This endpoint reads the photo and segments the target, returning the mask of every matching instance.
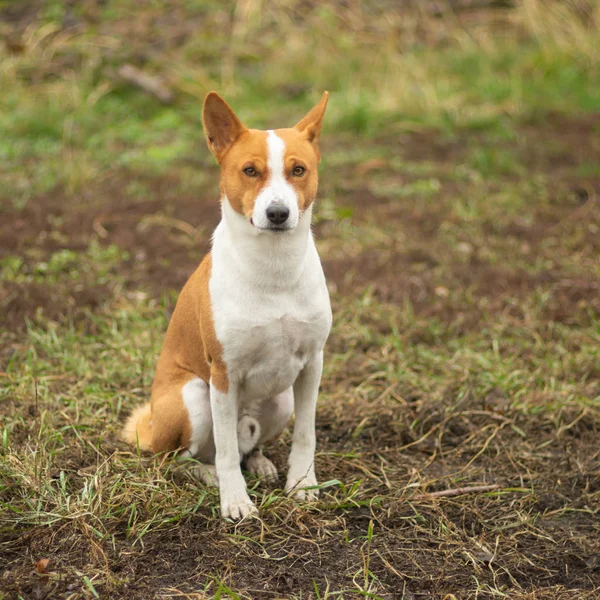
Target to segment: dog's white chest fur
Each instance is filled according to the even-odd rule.
[[[277,234],[250,237],[236,237],[237,216],[225,200],[223,209],[224,219],[215,232],[212,254],[213,261],[210,285],[211,300],[216,334],[222,346],[230,384],[238,387],[240,402],[245,403],[269,398],[291,387],[309,358],[322,350],[330,330],[332,317],[327,289],[320,261],[309,230],[310,214],[306,214],[306,222],[299,224],[296,231],[281,236]]]
[[[241,400],[248,401],[269,398],[291,387],[310,356],[322,349],[329,329],[330,321],[324,306],[302,306],[298,300],[287,293],[268,298],[255,296],[252,302],[246,297],[247,305],[238,297],[239,302],[229,308],[239,310],[238,314],[230,313],[226,323],[220,329],[220,336],[231,383],[238,382]]]

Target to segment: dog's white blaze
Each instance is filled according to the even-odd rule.
[[[271,181],[276,177],[281,178],[285,181],[284,163],[285,147],[284,141],[276,135],[274,131],[268,130],[267,144],[268,152],[268,164],[271,174]]]
[[[272,226],[266,215],[267,208],[274,203],[284,205],[290,210],[290,214],[285,224],[287,228],[294,228],[298,224],[299,214],[298,197],[293,187],[288,182],[285,175],[285,167],[284,160],[286,148],[285,142],[270,129],[267,133],[267,165],[270,175],[267,183],[256,198],[252,217],[254,225],[261,230]]]

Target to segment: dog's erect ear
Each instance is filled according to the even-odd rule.
[[[212,91],[205,98],[203,109],[203,123],[209,149],[214,155],[219,163],[225,153],[240,135],[248,129],[241,122],[230,107],[216,92]]]
[[[328,93],[326,90],[319,102],[311,109],[307,115],[294,126],[294,128],[302,132],[304,132],[308,139],[315,147],[318,151],[319,136],[321,131],[322,121],[328,101]]]

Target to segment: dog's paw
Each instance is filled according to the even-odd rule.
[[[201,464],[196,464],[191,467],[191,472],[194,477],[202,481],[207,485],[215,487],[218,486],[218,478],[215,465],[204,464],[200,463]]]
[[[226,495],[221,494],[221,512],[223,519],[228,517],[234,520],[242,519],[249,515],[257,514],[258,510],[249,497],[246,491],[244,490],[236,494]]]
[[[318,485],[314,472],[299,476],[294,476],[291,472],[288,476],[285,488],[285,492],[297,500],[302,501],[316,501],[319,495],[319,490],[312,487]]]
[[[270,483],[276,482],[278,479],[278,473],[274,464],[265,456],[261,453],[251,453],[245,460],[245,468],[249,473],[262,479]]]

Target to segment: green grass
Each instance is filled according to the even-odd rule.
[[[376,307],[367,295],[361,300],[336,298],[336,324],[332,337],[337,348],[329,351],[320,406],[321,421],[331,421],[334,427],[350,427],[351,451],[344,455],[325,442],[318,457],[321,472],[333,464],[340,480],[325,484],[325,497],[302,518],[326,522],[352,515],[364,505],[386,526],[386,505],[398,494],[410,503],[411,485],[393,490],[380,489],[376,467],[378,452],[389,452],[391,440],[373,449],[368,440],[379,414],[393,414],[400,422],[393,428],[412,444],[456,434],[451,423],[480,414],[494,418],[479,431],[473,430],[475,448],[447,446],[445,458],[461,470],[447,477],[452,486],[472,461],[494,462],[497,446],[486,460],[486,440],[507,428],[501,444],[531,443],[539,427],[555,432],[540,447],[551,448],[580,423],[600,420],[598,391],[590,378],[599,361],[600,321],[593,321],[586,330],[556,324],[549,326],[531,308],[530,320],[541,325],[533,329],[498,316],[485,319],[477,331],[448,335],[447,326],[435,319],[421,319],[392,307]],[[3,523],[17,530],[66,531],[84,544],[113,556],[117,548],[143,549],[147,539],[181,527],[218,527],[216,491],[201,487],[174,461],[142,457],[114,442],[126,409],[146,398],[167,318],[154,302],[120,302],[122,307],[104,314],[88,315],[86,328],[42,322],[30,325],[5,367],[0,403],[11,405],[1,428]],[[352,538],[346,541],[355,553],[360,548],[363,564],[352,579],[354,586],[345,593],[334,587],[336,597],[368,592],[376,597],[385,588],[369,567],[369,550],[373,532],[373,519],[364,530],[353,528]],[[93,577],[99,595],[125,593],[132,580],[102,570],[101,561],[90,572],[61,561],[61,543],[47,541],[58,557],[52,566],[71,582]],[[252,488],[267,527],[275,527],[282,515],[298,513],[293,501]],[[216,535],[231,547],[255,548],[259,554],[272,552],[274,530],[267,529],[268,543],[248,524],[240,538],[227,528]],[[402,395],[411,390],[417,391],[426,413],[408,409]],[[403,468],[394,463],[388,465],[386,477],[395,482]],[[431,476],[418,487],[445,485],[446,477]],[[501,398],[501,408],[481,405],[477,399]],[[290,440],[286,435],[274,452],[280,457]],[[535,491],[525,486],[519,493],[533,501]],[[357,366],[358,347],[370,348]],[[352,373],[350,388],[342,375]],[[391,323],[388,333],[375,332]],[[450,458],[460,448],[460,460]],[[326,535],[339,535],[339,526]]]
[[[42,260],[29,267],[25,261],[32,258],[35,260],[37,252],[33,248],[23,256],[8,256],[0,260],[0,276],[5,282],[26,283],[36,282],[54,285],[64,280],[78,280],[90,275],[95,284],[104,284],[110,280],[113,284],[116,280],[114,268],[129,257],[128,253],[121,251],[118,247],[113,245],[106,247],[100,245],[97,239],[93,238],[85,251],[78,251],[65,248],[52,253],[46,260]],[[66,239],[62,238],[62,243],[69,243]]]
[[[573,4],[525,0],[513,9],[456,12],[405,11],[391,5],[278,3],[156,2],[44,3],[39,12],[10,13],[12,3],[0,2],[8,43],[0,49],[0,171],[0,481],[0,598],[379,598],[513,598],[527,600],[594,598],[598,594],[600,377],[599,163],[600,43],[597,2],[583,21]],[[291,126],[327,88],[330,92],[314,228],[334,302],[334,327],[328,345],[317,421],[320,500],[314,504],[292,502],[279,488],[248,479],[261,518],[236,524],[219,520],[217,494],[168,457],[143,455],[118,440],[118,431],[131,408],[147,399],[167,323],[181,285],[201,257],[218,214],[216,169],[204,143],[200,117],[202,98],[209,89],[220,90],[250,126]],[[126,62],[162,77],[176,97],[168,106],[115,75]],[[266,450],[283,473],[291,439],[288,431]],[[488,491],[444,497],[435,493],[483,484],[497,485]],[[42,557],[50,560],[46,574],[33,567]]]
[[[160,18],[169,9],[158,1],[140,18],[135,7],[115,0],[106,4],[98,14],[85,5],[74,13],[82,20],[79,29],[61,33],[61,23],[65,16],[63,3],[52,4],[42,13],[48,21],[35,23],[22,35],[18,54],[0,50],[3,66],[0,72],[0,128],[4,131],[0,146],[7,183],[6,198],[22,203],[23,195],[45,191],[60,183],[74,194],[90,179],[122,167],[149,172],[169,171],[198,151],[201,140],[200,105],[208,89],[220,89],[234,105],[242,118],[258,126],[277,127],[299,117],[309,102],[324,88],[332,91],[332,110],[325,130],[371,136],[431,126],[451,132],[457,125],[502,132],[512,119],[540,118],[552,111],[572,112],[600,110],[600,49],[595,29],[576,24],[573,17],[560,26],[560,10],[541,13],[549,31],[533,26],[531,12],[540,10],[538,0],[528,0],[513,18],[525,29],[535,30],[536,37],[525,41],[513,28],[493,26],[483,19],[463,30],[451,19],[433,19],[422,13],[394,24],[401,32],[397,41],[380,42],[390,27],[388,13],[370,15],[367,7],[343,11],[327,6],[310,17],[306,34],[291,22],[292,4],[285,3],[262,14],[255,2],[235,9],[231,30],[222,25],[228,11],[210,3],[190,3],[188,18],[202,26],[191,36],[183,36],[181,43],[170,42],[171,25],[165,22],[163,33],[168,39],[166,53],[151,52],[136,35],[130,41],[113,28],[115,23],[131,27],[140,19]],[[115,75],[120,64],[141,61],[145,69],[166,79],[177,96],[174,106],[163,106]],[[435,44],[425,44],[418,31],[428,27]],[[272,120],[271,99],[279,98],[279,120]],[[502,157],[479,157],[481,164]],[[67,77],[57,78],[56,73],[66,68]],[[281,51],[283,43],[294,51]],[[348,19],[356,25],[348,30]]]

